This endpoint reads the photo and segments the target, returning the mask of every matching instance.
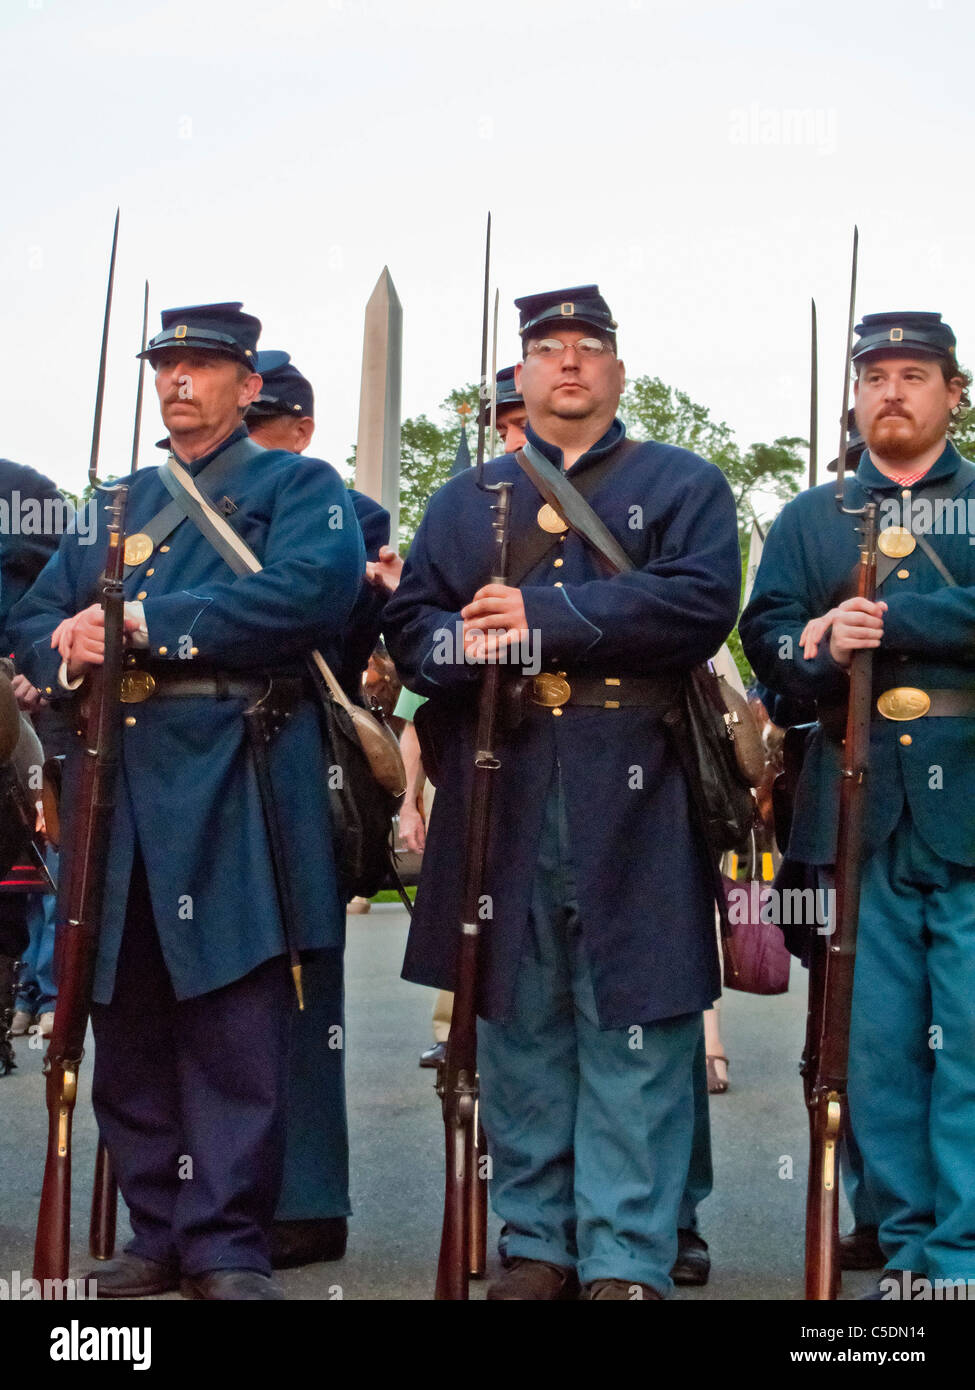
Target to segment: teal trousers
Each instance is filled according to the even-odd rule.
[[[478,1050],[483,1116],[492,1164],[491,1200],[495,1211],[508,1228],[507,1254],[576,1268],[582,1284],[608,1277],[649,1285],[664,1295],[670,1292],[679,1210],[689,1169],[695,1116],[694,1062],[704,1029],[698,1012],[650,1024],[637,1020],[623,1029],[601,1029],[579,921],[564,808],[556,781],[549,797],[534,884],[531,913],[520,960],[511,1013],[503,1022],[478,1021]]]
[[[906,813],[894,834],[864,865],[850,1042],[849,1095],[852,1126],[863,1157],[866,1192],[878,1218],[880,1243],[891,1269],[908,1269],[931,1278],[975,1279],[975,870],[950,863],[933,853]]]

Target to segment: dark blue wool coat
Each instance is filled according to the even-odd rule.
[[[852,577],[858,558],[857,518],[839,515],[834,500],[835,482],[799,494],[789,502],[769,531],[751,599],[739,623],[744,650],[761,680],[775,691],[798,701],[818,700],[836,734],[817,727],[807,751],[798,791],[789,847],[791,859],[824,865],[835,860],[844,708],[848,689],[848,673],[830,657],[827,638],[815,659],[806,662],[797,641],[805,624],[854,592]],[[893,687],[972,689],[975,685],[975,528],[975,482],[966,468],[953,484],[952,533],[932,534],[927,540],[958,583],[950,588],[920,547],[900,560],[877,593],[888,604],[881,647],[874,651],[874,697]],[[921,836],[938,855],[960,865],[975,866],[975,799],[971,794],[971,770],[975,756],[975,717],[930,717],[895,723],[875,714],[872,724],[864,854],[871,853],[892,834],[907,803]],[[900,486],[879,471],[865,452],[854,476],[846,478],[847,507],[862,507],[868,491],[878,499],[882,524],[899,506]],[[931,488],[957,476],[962,457],[950,442],[928,474],[911,489],[911,510],[924,520],[919,505]],[[967,519],[960,529],[954,517]]]
[[[642,708],[612,710],[569,706],[560,716],[534,705],[518,729],[498,736],[500,759],[487,878],[480,1011],[491,1019],[505,1016],[526,927],[545,799],[555,776],[562,777],[583,932],[603,1027],[618,1027],[708,1008],[719,992],[713,905],[698,840],[689,825],[688,790],[661,719]],[[602,677],[643,677],[685,670],[713,654],[735,622],[741,563],[730,487],[717,467],[682,449],[647,442],[604,476],[589,501],[637,565],[636,572],[610,577],[588,546],[571,532],[528,574],[521,585],[529,628],[539,638],[541,668]],[[412,981],[451,988],[460,918],[465,829],[480,670],[459,660],[443,661],[462,608],[489,578],[493,561],[490,498],[478,490],[473,470],[449,481],[432,499],[412,545],[400,586],[387,605],[383,633],[408,687],[431,698],[420,713],[438,746],[439,780],[403,975]],[[536,529],[541,498],[511,455],[488,463],[486,481],[512,480],[512,535]],[[575,479],[624,437],[618,420],[598,444],[571,467]],[[529,431],[532,442],[561,466],[561,454]]]
[[[124,726],[94,996],[101,1004],[110,1001],[136,843],[145,862],[158,936],[177,998],[191,998],[238,979],[285,948],[255,775],[246,739],[242,699],[156,697],[120,709],[136,721]],[[151,669],[253,675],[270,671],[301,673],[303,654],[316,645],[327,649],[342,631],[358,594],[364,567],[363,542],[348,490],[328,463],[279,451],[268,451],[256,460],[244,460],[221,480],[220,489],[236,506],[229,520],[266,566],[260,574],[238,578],[188,519],[124,582],[127,600],[143,593],[150,647],[139,661]],[[330,842],[326,758],[315,701],[305,698],[271,745],[272,774],[282,817],[288,825],[287,858],[297,907],[299,947],[339,946],[343,940],[344,906],[339,902]],[[96,544],[83,545],[70,534],[10,618],[20,667],[53,700],[68,700],[57,679],[60,659],[48,640],[58,622],[96,600],[107,536],[106,498],[100,498]],[[129,476],[128,534],[137,531],[171,500],[154,467]],[[197,474],[218,451],[188,466]],[[68,770],[66,810],[70,820],[72,778]],[[246,435],[242,428],[220,447]],[[197,654],[184,657],[190,638]]]

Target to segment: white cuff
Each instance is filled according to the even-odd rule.
[[[58,674],[58,683],[64,690],[71,691],[78,689],[85,679],[84,673],[73,681],[69,680],[67,674],[67,663],[64,659],[60,666]]]
[[[127,646],[138,649],[146,649],[149,645],[149,639],[142,601],[129,601],[124,604],[124,613],[126,618],[136,618],[139,623],[138,629],[127,634]]]

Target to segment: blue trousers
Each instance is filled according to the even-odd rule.
[[[348,1216],[349,1212],[349,1153],[344,1072],[344,1027],[343,950],[314,951],[302,960],[304,1011],[293,1006],[287,1117],[287,1140],[282,1190],[275,1215],[278,1221]]]
[[[906,813],[892,837],[864,864],[850,1046],[849,1089],[851,1121],[863,1156],[866,1191],[879,1219],[879,1240],[891,1269],[909,1269],[930,1278],[975,1279],[975,870],[955,865],[932,853]]]
[[[678,1213],[689,1169],[695,1113],[693,1076],[695,1053],[704,1036],[700,1013],[615,1030],[600,1028],[589,967],[582,944],[564,808],[556,785],[548,800],[533,890],[531,915],[521,956],[511,1012],[503,1022],[478,1021],[478,1050],[483,1116],[492,1163],[491,1205],[508,1228],[507,1254],[575,1267],[583,1284],[606,1277],[648,1284],[666,1296],[672,1288],[669,1272],[675,1258]]]
[[[55,1010],[57,998],[53,969],[57,899],[55,893],[39,894],[27,894],[27,923],[30,941],[22,956],[14,1007],[37,1015]],[[46,863],[53,878],[57,882],[59,855],[49,847],[45,852]]]
[[[152,1260],[177,1263],[185,1276],[232,1267],[270,1273],[266,1233],[274,1214],[283,1168],[288,1048],[292,984],[285,957],[274,958],[222,989],[179,1002],[175,998],[155,929],[141,857],[136,856],[112,1002],[91,1007],[96,1046],[92,1096],[98,1127],[110,1153],[135,1237],[127,1249]]]

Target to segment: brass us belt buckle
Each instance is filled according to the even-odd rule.
[[[562,674],[543,672],[533,678],[532,689],[532,700],[537,704],[547,708],[554,708],[566,705],[571,695],[571,686]]]
[[[131,704],[144,702],[152,695],[156,687],[155,679],[149,672],[142,670],[127,670],[122,674],[120,689],[120,702]]]
[[[922,689],[911,687],[896,687],[883,692],[877,700],[877,707],[881,715],[889,720],[902,722],[914,720],[926,715],[931,705],[931,697]]]

